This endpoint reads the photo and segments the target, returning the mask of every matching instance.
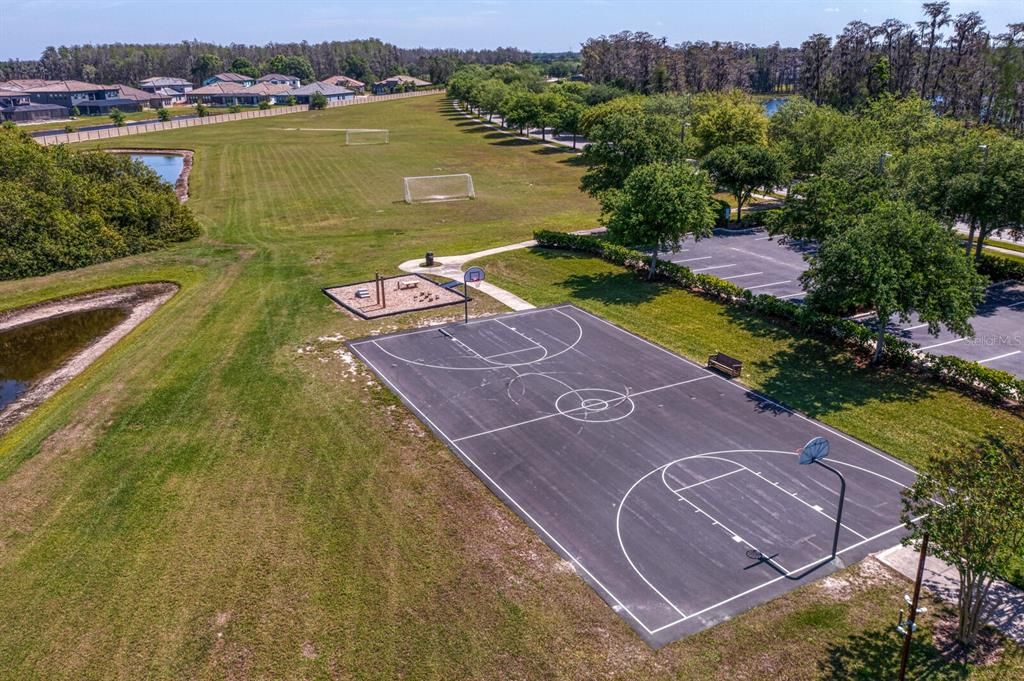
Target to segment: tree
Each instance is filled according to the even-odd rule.
[[[676,122],[672,117],[645,112],[641,97],[629,97],[616,99],[589,109],[581,116],[581,130],[590,142],[582,154],[588,168],[581,180],[581,189],[595,197],[606,190],[621,188],[631,172],[640,166],[658,162],[675,163],[684,159]]]
[[[500,108],[502,103],[508,95],[510,88],[506,84],[499,80],[493,79],[488,79],[479,83],[478,87],[474,93],[474,98],[476,102],[483,110],[487,112],[488,121],[492,120],[493,116]]]
[[[761,106],[746,96],[737,93],[725,94],[703,94],[693,99],[692,131],[697,140],[696,153],[702,158],[717,147],[742,144],[763,145],[767,143],[768,120]]]
[[[823,165],[829,156],[837,149],[852,141],[855,123],[853,118],[827,106],[818,106],[801,97],[789,98],[769,120],[769,139],[786,156],[790,168],[795,177],[804,178],[820,173]]]
[[[81,116],[80,110],[77,106],[73,106],[69,112],[71,117],[73,118],[77,118]]]
[[[304,56],[287,56],[278,54],[273,57],[266,66],[266,70],[269,72],[292,76],[299,79],[303,82],[311,81],[315,79],[315,72],[308,58]]]
[[[126,120],[126,114],[115,107],[110,110],[109,117],[116,127],[124,127]]]
[[[585,105],[582,101],[568,97],[564,98],[562,106],[558,113],[557,117],[556,130],[559,132],[571,133],[573,141],[573,148],[577,149],[577,139],[580,131],[582,115],[586,109]]]
[[[929,536],[929,553],[957,568],[959,576],[958,601],[959,624],[957,638],[968,649],[976,642],[978,633],[988,614],[987,596],[994,580],[1001,574],[1006,576],[1024,553],[1024,449],[1018,444],[1012,444],[992,437],[971,451],[933,459],[912,485],[903,492],[903,520],[911,534],[908,540],[920,539],[926,531]]]
[[[630,174],[621,189],[612,189],[601,194],[602,221],[608,228],[610,238],[616,242],[633,246],[649,246],[652,254],[647,279],[653,278],[656,269],[658,252],[666,250],[678,251],[680,240],[689,235],[699,238],[710,236],[714,227],[718,206],[712,195],[712,186],[706,174],[685,163],[657,162],[636,167]]]
[[[297,104],[297,100],[295,96],[291,95],[290,95],[285,99],[285,104],[288,106],[294,106]]]
[[[171,112],[167,109],[161,106],[156,112],[157,117],[159,121],[164,122],[170,121],[172,117]]]
[[[548,128],[557,126],[559,119],[559,114],[564,104],[564,99],[558,92],[547,92],[538,96],[538,113],[536,122],[541,130],[542,141],[546,139],[546,132]]]
[[[863,217],[852,216],[853,226],[826,239],[811,258],[809,268],[801,277],[811,306],[832,312],[856,309],[874,309],[877,318],[878,332],[873,364],[879,362],[883,355],[886,329],[895,314],[904,323],[915,312],[931,333],[937,334],[941,326],[966,337],[974,333],[969,322],[983,298],[985,280],[961,254],[957,237],[925,213],[903,202],[888,201],[881,203]]]
[[[229,113],[237,113],[241,112],[241,107],[239,104],[235,103],[230,105],[227,109]]]
[[[312,110],[322,110],[326,108],[328,103],[326,96],[322,92],[318,91],[311,96],[309,108]]]
[[[207,106],[201,102],[197,102],[195,106],[196,115],[200,118],[205,117],[209,115],[209,111]]]
[[[221,70],[223,63],[222,59],[215,54],[208,53],[200,56],[195,62],[192,68],[191,72],[193,76],[200,84],[208,78]]]
[[[261,110],[267,110],[271,108],[271,105],[269,101],[265,99],[264,99],[259,102],[258,107]]]
[[[502,103],[501,113],[506,126],[518,128],[521,133],[529,126],[535,123],[540,114],[540,110],[537,95],[525,90],[514,90]]]
[[[258,70],[254,64],[249,59],[242,57],[238,57],[233,60],[231,64],[230,69],[232,72],[251,77],[256,78],[260,75]]]
[[[786,160],[782,154],[772,149],[752,144],[740,144],[729,146],[721,146],[714,149],[704,158],[703,166],[712,176],[719,186],[723,187],[735,197],[737,202],[737,221],[742,220],[743,205],[748,201],[755,190],[762,187],[769,191],[773,188],[786,182],[788,175]]]

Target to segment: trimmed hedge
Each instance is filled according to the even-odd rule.
[[[658,259],[656,279],[670,282],[680,287],[748,310],[765,318],[782,321],[802,332],[862,351],[873,345],[877,334],[869,327],[851,320],[818,312],[808,307],[765,294],[756,295],[732,283],[707,274],[696,274],[685,266]],[[1024,394],[1024,382],[1009,373],[992,369],[954,356],[942,356],[916,351],[913,344],[887,333],[884,360],[888,365],[905,366],[913,364],[926,370],[943,382],[969,392],[1004,402],[1020,399]],[[539,246],[588,253],[646,276],[649,269],[649,256],[645,253],[612,243],[599,237],[542,230],[533,234]]]
[[[987,276],[994,282],[1000,282],[1008,280],[1019,280],[1024,281],[1024,263],[1006,257],[994,256],[983,253],[977,262],[978,271]]]

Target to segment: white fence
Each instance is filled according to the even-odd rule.
[[[165,122],[154,121],[141,124],[107,128],[98,130],[80,131],[34,137],[41,145],[65,144],[106,139],[183,128],[297,113],[310,110],[307,105],[273,107],[265,110],[251,110],[234,113],[212,115],[201,118],[174,118]],[[444,92],[443,88],[419,91],[382,95],[372,95],[327,103],[329,108],[365,104],[421,96],[434,95]]]

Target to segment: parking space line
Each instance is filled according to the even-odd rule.
[[[764,272],[751,272],[753,273],[748,273],[736,275],[730,275],[721,278],[728,280],[760,275]]]
[[[704,256],[700,257],[692,258],[675,261],[680,263],[689,262],[700,260],[712,259],[713,256]]]
[[[692,272],[697,273],[706,271],[726,268],[735,267],[737,264],[729,264],[725,265],[712,266],[698,269],[691,270]]]
[[[799,296],[805,295],[805,292],[801,291],[801,292],[790,294],[785,295],[781,296],[776,296],[781,299],[786,299],[794,297]]]
[[[922,324],[918,324],[913,326],[904,327],[900,330],[904,331],[911,331],[926,327],[928,326],[927,322]]]
[[[765,237],[760,237],[753,239],[756,240],[769,240],[773,237],[771,236],[763,236]]]
[[[927,346],[922,346],[919,350],[926,350],[955,343],[963,341],[967,339],[962,337],[951,340]]]
[[[1019,301],[1021,302],[1014,303],[1007,306],[1007,307],[1011,308],[1016,307],[1022,305],[1024,305],[1024,301]]]
[[[784,280],[756,286],[748,287],[750,290],[762,288],[784,284],[788,283],[792,283],[792,280]]]
[[[977,360],[979,364],[982,363],[993,361],[1001,359],[1019,354],[1023,351],[1018,350],[981,360]]]

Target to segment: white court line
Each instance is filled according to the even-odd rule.
[[[365,338],[347,343],[351,347],[373,343],[379,340],[384,340],[426,333],[436,333],[439,329],[449,327],[464,327],[468,325],[477,325],[497,321],[496,317],[479,317],[471,320],[467,323],[461,322],[454,324],[448,322],[434,325],[414,330]],[[504,313],[503,317],[507,318],[552,311],[560,311],[567,308],[574,309],[573,305],[560,305],[556,307],[544,307],[514,312]]]
[[[748,273],[736,275],[732,275],[721,277],[722,279],[729,280],[737,279],[746,277],[755,276],[763,274],[763,272],[751,272],[753,273]]]
[[[728,268],[737,266],[735,264],[728,264],[726,265],[722,265],[706,267],[698,269],[690,270],[695,273],[696,273],[718,269]]]
[[[744,466],[720,475],[676,489],[671,489],[672,492],[677,494],[685,490],[709,483],[732,475],[747,470]]]
[[[978,363],[983,363],[997,360],[1016,355],[1021,353],[1022,351],[1018,350],[1014,351],[1000,355],[980,360],[978,360]]]
[[[548,414],[524,421],[456,438],[451,441],[458,442],[483,436],[533,423],[551,418],[587,409],[581,406],[570,410]],[[632,399],[632,398],[698,381],[704,380],[713,377],[706,375],[646,390],[627,394],[627,398]]]
[[[486,360],[509,355],[532,351],[538,347],[542,347],[536,344],[534,345],[537,347],[530,347],[489,355],[481,357]]]
[[[525,518],[545,535],[562,553],[566,557],[581,570],[615,602],[622,610],[628,614],[649,634],[653,634],[649,627],[643,622],[568,550],[513,497],[504,490],[484,469],[450,438],[411,400],[371,362],[360,352],[356,350],[362,360],[407,404],[432,428],[451,444],[464,460],[470,463],[486,480],[496,490],[518,509]]]
[[[779,281],[760,285],[756,286],[746,287],[750,290],[762,288],[784,284],[788,283],[792,283],[792,280],[785,280],[783,281]]]
[[[712,256],[705,256],[701,257],[698,257],[686,259],[676,261],[674,262],[680,263],[687,262],[691,262],[699,260],[705,260],[714,258]]]
[[[955,343],[963,341],[967,339],[962,337],[955,339],[926,346],[921,347],[920,350],[926,350]]]
[[[736,600],[782,580],[791,575],[812,567],[831,556],[824,556],[819,559],[806,564],[788,572],[786,576],[781,575],[754,587],[709,606],[703,609],[649,631],[652,636],[659,632]],[[837,555],[845,553],[864,544],[880,538],[892,532],[906,528],[901,524],[837,551]],[[921,517],[912,519],[916,523]]]

